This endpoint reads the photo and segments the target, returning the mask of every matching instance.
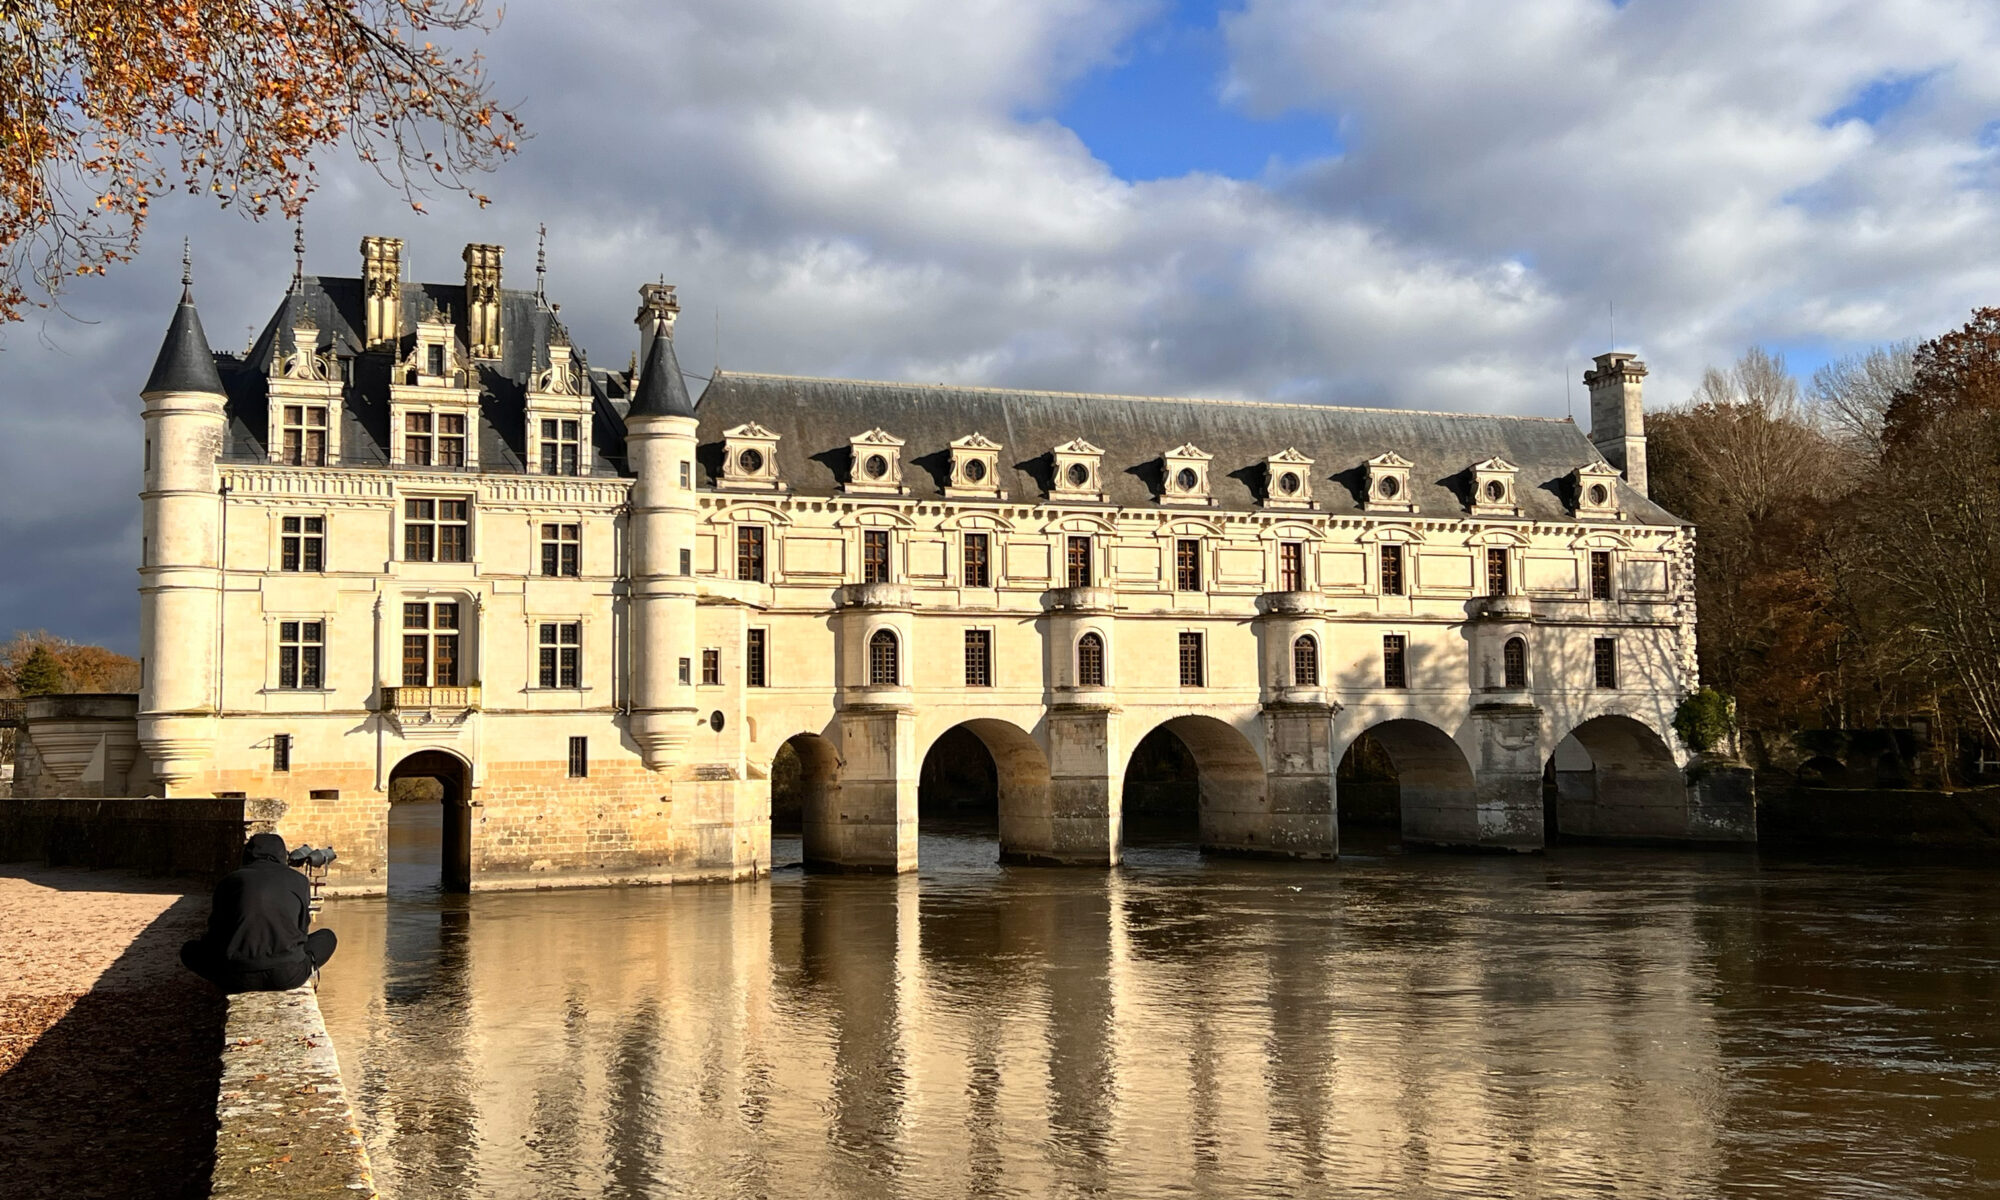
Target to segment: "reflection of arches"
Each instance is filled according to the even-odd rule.
[[[1261,849],[1259,830],[1268,838],[1269,809],[1266,771],[1252,744],[1235,727],[1210,716],[1188,715],[1163,721],[1139,741],[1128,761],[1123,788],[1124,826],[1140,839],[1185,841],[1190,832],[1204,849]]]
[[[439,820],[436,825],[438,886],[443,892],[469,892],[471,880],[471,840],[469,787],[469,763],[448,751],[432,749],[415,752],[399,762],[389,774],[390,798],[409,790],[397,787],[401,781],[430,780],[436,784]],[[396,810],[403,805],[391,805],[389,860],[396,863],[401,833],[425,837],[430,821],[398,821]],[[426,811],[406,810],[407,815],[427,817]],[[403,803],[413,805],[425,803],[424,799],[412,799]]]
[[[870,685],[896,686],[900,679],[899,644],[894,632],[884,627],[871,635],[868,648],[869,679]]]
[[[957,724],[937,738],[926,753],[919,781],[919,816],[955,812],[964,817],[989,813],[997,827],[1002,858],[1031,861],[1056,859],[1060,850],[1050,794],[1050,769],[1046,754],[1030,734],[1005,720],[981,718]]]
[[[814,733],[800,733],[787,740],[774,758],[772,774],[774,824],[780,812],[796,815],[802,838],[802,857],[807,864],[838,862],[841,850],[838,805],[840,759],[832,741]],[[781,759],[790,759],[780,770]]]
[[[1553,795],[1544,809],[1556,818],[1556,828],[1564,837],[1685,839],[1689,833],[1687,785],[1664,738],[1634,717],[1606,715],[1583,722],[1556,746],[1549,763]]]
[[[1475,845],[1481,842],[1472,769],[1458,745],[1445,731],[1416,719],[1394,719],[1369,728],[1351,742],[1335,775],[1340,825],[1347,827],[1350,815],[1345,789],[1364,780],[1373,786],[1366,792],[1356,786],[1356,801],[1369,802],[1376,818],[1399,830],[1404,844]],[[1357,803],[1358,824],[1365,825],[1368,809]]]

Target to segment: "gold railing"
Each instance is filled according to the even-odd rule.
[[[480,707],[480,685],[430,687],[412,686],[386,686],[382,688],[382,711],[388,712],[419,709],[471,709]]]

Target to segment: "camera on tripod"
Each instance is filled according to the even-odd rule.
[[[303,872],[308,879],[311,890],[310,911],[316,915],[320,911],[322,903],[321,890],[325,883],[330,865],[338,857],[333,847],[315,848],[307,843],[288,851],[288,865]]]

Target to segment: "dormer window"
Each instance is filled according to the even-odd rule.
[[[901,456],[904,441],[878,427],[850,439],[850,474],[846,488],[849,493],[902,495]]]
[[[1165,485],[1160,499],[1163,504],[1194,505],[1206,506],[1213,503],[1209,488],[1209,468],[1213,457],[1190,442],[1165,452],[1161,459]]]
[[[1415,507],[1409,488],[1409,473],[1413,464],[1391,450],[1369,460],[1365,465],[1366,492],[1363,508],[1368,511],[1413,512]]]
[[[1605,463],[1593,463],[1578,468],[1572,474],[1571,481],[1574,510],[1577,516],[1616,520],[1623,515],[1619,510],[1617,484],[1621,476],[1617,469]]]
[[[1266,459],[1266,481],[1264,503],[1266,507],[1303,509],[1312,507],[1311,476],[1312,460],[1293,447]]]
[[[269,367],[268,446],[270,461],[294,466],[323,466],[339,458],[338,424],[343,397],[342,382],[332,347],[319,345],[319,331],[309,311],[301,311],[291,328],[291,350],[274,347]]]
[[[723,486],[771,491],[783,490],[784,486],[778,475],[776,450],[780,436],[753,421],[724,431]]]
[[[1102,450],[1078,437],[1057,447],[1053,452],[1054,468],[1049,499],[1091,502],[1100,502],[1103,498],[1101,471]]]
[[[328,408],[323,405],[294,405],[282,405],[282,434],[280,459],[284,464],[322,466],[327,464]]]
[[[976,432],[950,443],[951,471],[945,494],[950,497],[1003,498],[999,488],[998,457],[1001,445]]]
[[[1520,511],[1516,495],[1516,466],[1503,458],[1496,456],[1471,467],[1472,483],[1471,511],[1476,515],[1515,516]]]

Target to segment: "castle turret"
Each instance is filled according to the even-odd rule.
[[[697,421],[672,345],[672,318],[677,309],[671,288],[648,284],[638,318],[645,347],[637,390],[625,419],[628,461],[635,475],[630,522],[634,663],[632,732],[650,769],[668,770],[680,765],[697,717],[692,676],[696,654],[696,596],[692,565],[697,510],[694,475]]]
[[[219,532],[222,510],[217,467],[225,432],[224,389],[193,301],[184,257],[183,293],[143,392],[145,432],[140,632],[142,673],[138,721],[139,741],[167,795],[188,785],[209,757],[214,746],[218,672]]]
[[[1583,379],[1590,391],[1591,440],[1607,461],[1621,470],[1629,484],[1643,495],[1649,492],[1641,381],[1647,375],[1646,365],[1630,353],[1612,352],[1595,357],[1595,369],[1586,372]]]

